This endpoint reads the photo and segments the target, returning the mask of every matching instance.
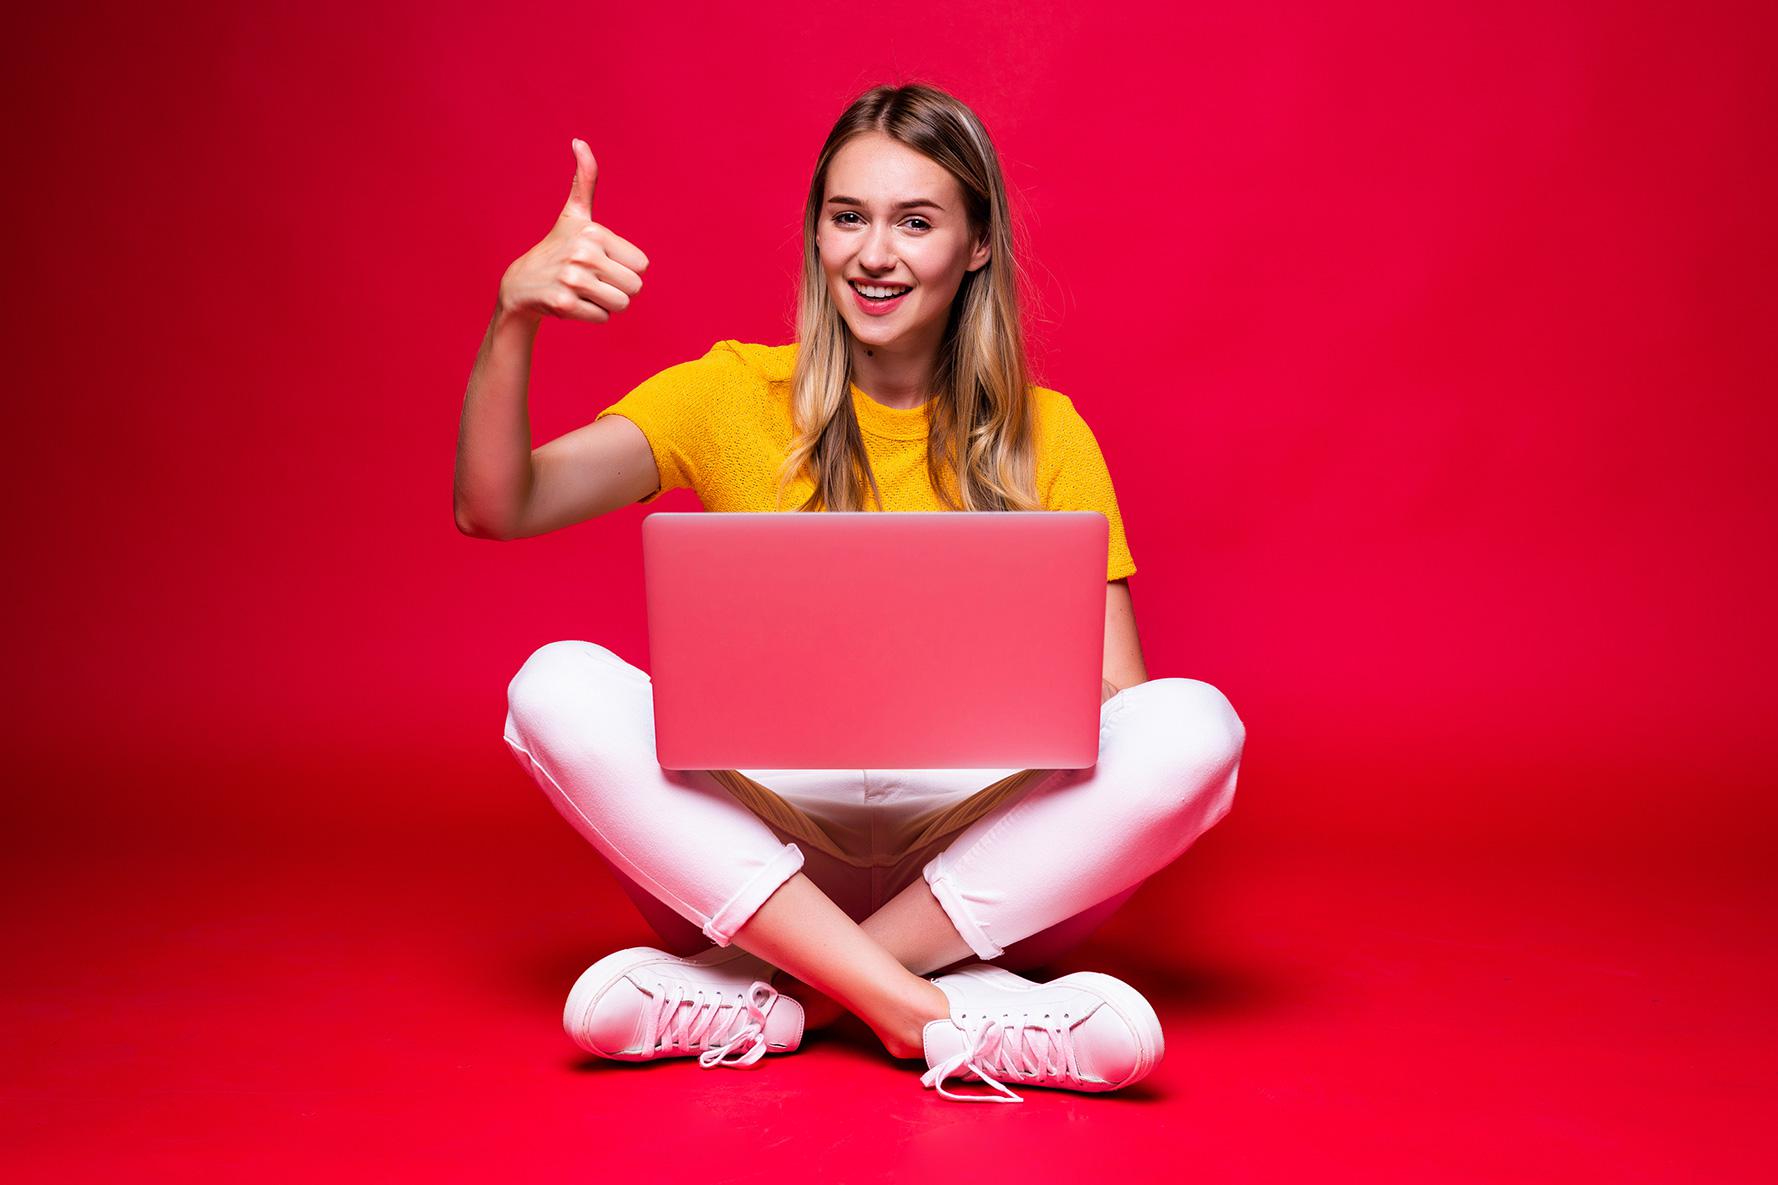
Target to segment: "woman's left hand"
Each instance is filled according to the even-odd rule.
[[[1107,680],[1102,678],[1102,693],[1101,704],[1107,701],[1120,691]]]

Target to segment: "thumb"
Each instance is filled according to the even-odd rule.
[[[591,208],[597,174],[596,162],[588,144],[577,138],[570,141],[576,160],[576,168],[569,197],[563,211],[564,215],[574,216],[591,221]]]

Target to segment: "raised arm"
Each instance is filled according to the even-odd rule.
[[[659,486],[646,439],[634,425],[613,415],[532,449],[527,398],[532,349],[543,316],[604,324],[639,292],[648,261],[639,248],[590,218],[598,166],[585,142],[572,141],[577,166],[569,197],[549,234],[507,269],[464,396],[453,487],[454,517],[459,530],[473,537],[496,539],[529,537],[601,515],[645,496]]]

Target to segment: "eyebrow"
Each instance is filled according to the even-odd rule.
[[[897,202],[892,209],[899,210],[923,207],[929,207],[942,212],[944,207],[935,202],[925,199],[914,199]],[[867,204],[859,199],[848,196],[835,196],[828,199],[827,205],[841,204],[845,205],[862,206]]]

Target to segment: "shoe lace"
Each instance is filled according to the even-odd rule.
[[[726,992],[694,988],[677,981],[656,981],[652,1005],[645,1015],[645,1036],[653,1048],[664,1051],[701,1050],[699,1061],[703,1067],[751,1065],[766,1054],[765,1007],[780,994],[766,981],[755,980],[746,991],[733,998]]]
[[[1083,1081],[1074,1046],[1071,1025],[1034,1020],[1029,1012],[1019,1014],[1014,1024],[987,1018],[963,1028],[967,1039],[962,1049],[929,1069],[922,1079],[922,1085],[937,1088],[941,1096],[958,1101],[1023,1102],[1022,1098],[1005,1085],[1001,1078],[1031,1082],[1053,1082],[1058,1079],[1077,1085]],[[944,1080],[964,1070],[972,1071],[997,1091],[993,1094],[959,1094],[945,1090]]]

